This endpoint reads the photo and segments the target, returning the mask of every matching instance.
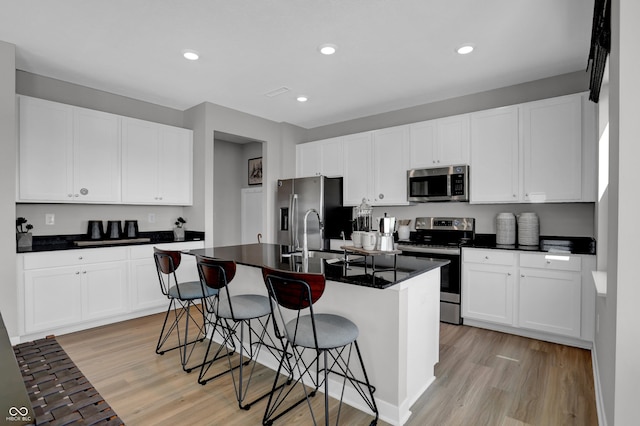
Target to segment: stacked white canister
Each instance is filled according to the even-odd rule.
[[[535,246],[539,244],[539,220],[536,213],[527,212],[517,215],[517,244],[527,246]],[[516,216],[512,213],[504,213],[499,213],[496,218],[496,244],[501,245],[516,245]]]
[[[516,237],[516,221],[515,217],[513,213],[499,213],[496,218],[496,227],[497,231],[496,236],[496,244],[503,245],[515,245]]]
[[[518,245],[524,245],[535,246],[539,244],[539,220],[536,213],[526,212],[518,215]]]

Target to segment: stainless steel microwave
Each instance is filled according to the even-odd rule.
[[[407,171],[407,194],[409,202],[452,201],[469,201],[469,165],[457,165],[452,166],[420,169],[415,169]]]

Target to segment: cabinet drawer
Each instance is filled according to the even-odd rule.
[[[28,253],[24,255],[24,270],[55,267],[72,266],[93,263],[123,261],[127,259],[127,252],[125,247],[118,247],[116,248],[102,248],[74,250],[69,250],[54,252]]]
[[[554,270],[571,271],[581,271],[581,257],[573,255],[555,254],[547,253],[549,254],[520,254],[520,267],[526,267]]]
[[[467,262],[498,265],[515,265],[515,253],[511,252],[494,250],[463,249],[463,262]]]

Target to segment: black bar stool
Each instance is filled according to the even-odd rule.
[[[375,416],[370,425],[376,425],[378,418],[378,409],[373,395],[375,388],[370,384],[357,341],[359,331],[357,326],[347,318],[335,314],[314,313],[313,305],[323,294],[325,287],[325,277],[321,274],[299,273],[272,269],[263,267],[263,275],[270,297],[276,302],[271,305],[277,307],[278,313],[277,318],[274,311],[274,326],[280,324],[285,338],[285,348],[263,419],[263,425],[269,425],[301,403],[306,401],[309,407],[314,426],[317,422],[309,398],[314,396],[317,390],[324,385],[324,409],[325,425],[329,425],[329,395],[328,382],[329,372],[342,377],[343,383],[336,421],[336,426],[339,421],[345,387],[347,380],[363,399]],[[281,389],[276,393],[279,375],[286,362],[290,362],[287,358],[287,349],[291,349],[296,376],[296,382],[290,387]],[[305,397],[280,410],[284,402],[298,384],[302,384]],[[353,347],[355,349],[362,373],[362,379],[356,378],[349,364]],[[304,379],[315,388],[309,393],[303,381]],[[315,353],[303,356],[308,348]],[[295,315],[293,319],[286,320],[291,317],[291,312]],[[315,365],[315,374],[312,369]]]
[[[187,366],[195,347],[195,343],[203,341],[206,336],[206,326],[208,322],[206,315],[206,305],[211,302],[211,298],[217,294],[217,290],[210,288],[204,289],[199,281],[178,282],[176,272],[181,262],[181,255],[180,251],[162,250],[154,247],[154,257],[158,276],[162,293],[170,300],[156,348],[156,353],[162,355],[166,352],[176,349],[180,349],[181,364],[184,371],[189,372],[201,365]],[[196,336],[189,341],[190,327],[196,329]],[[169,328],[167,325],[169,318],[173,312],[173,320]],[[192,307],[198,312],[194,315],[203,317],[197,320],[192,312]],[[177,340],[168,340],[174,333]],[[174,343],[173,347],[167,347]]]
[[[230,295],[229,290],[229,285],[236,273],[236,265],[234,261],[222,260],[205,257],[197,256],[197,265],[203,287],[219,292],[211,305],[211,312],[216,317],[213,326],[213,334],[217,331],[223,336],[223,341],[212,358],[209,358],[213,339],[210,340],[200,371],[198,382],[203,385],[209,381],[230,372],[232,377],[238,403],[240,408],[247,410],[256,402],[269,395],[270,391],[258,397],[251,402],[244,404],[251,382],[261,348],[265,347],[271,352],[275,359],[279,359],[282,352],[282,341],[277,345],[266,331],[272,316],[271,304],[268,297],[256,294]],[[215,361],[224,357],[228,358],[228,369],[205,377]],[[239,349],[239,361],[237,365],[232,365],[231,356]],[[252,363],[245,383],[245,375],[244,367]],[[249,342],[245,342],[245,327],[247,331]],[[258,323],[256,328],[251,322],[253,320]],[[236,368],[238,370],[237,379],[235,372]]]

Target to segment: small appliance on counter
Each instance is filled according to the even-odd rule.
[[[394,251],[394,239],[393,235],[395,231],[395,225],[396,221],[395,217],[387,217],[386,212],[384,217],[379,219],[379,231],[380,235],[378,239],[377,249],[381,251]]]

